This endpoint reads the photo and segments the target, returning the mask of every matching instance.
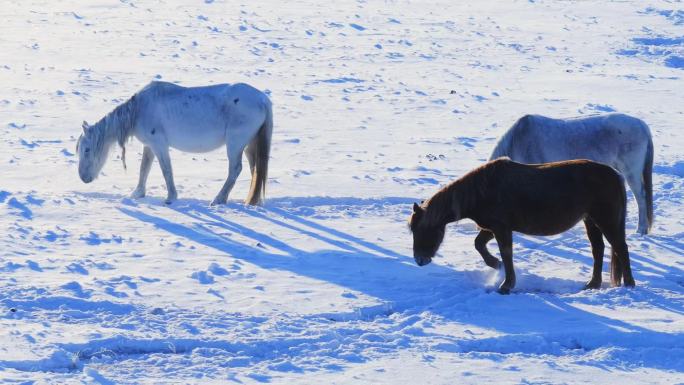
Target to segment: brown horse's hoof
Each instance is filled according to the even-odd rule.
[[[500,270],[501,269],[503,265],[501,261],[498,259],[493,257],[491,258],[485,258],[484,261],[486,265],[496,270]]]
[[[629,279],[631,280],[625,280],[624,285],[626,287],[633,288],[635,287],[635,283],[634,279]]]
[[[507,288],[500,287],[497,291],[498,293],[502,295],[506,295],[510,294],[510,290],[511,289]]]
[[[601,287],[601,282],[596,283],[596,282],[589,281],[583,288],[583,290],[596,289],[600,289]]]

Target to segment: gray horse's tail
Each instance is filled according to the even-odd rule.
[[[271,102],[265,103],[266,112],[266,116],[257,134],[252,140],[248,147],[248,151],[252,161],[252,178],[250,190],[245,203],[251,205],[260,205],[265,197],[266,184],[268,173],[268,167],[273,126],[273,116]]]
[[[653,222],[653,202],[652,179],[652,173],[654,153],[652,138],[649,135],[646,155],[642,173],[645,194],[647,215],[647,232],[649,232]]]
[[[611,243],[611,262],[610,266],[611,282],[612,286],[619,287],[625,274],[625,270],[629,263],[629,259],[621,259],[616,250],[616,245]],[[619,214],[618,223],[622,240],[624,243],[625,235],[625,229],[627,210],[627,200],[624,180],[621,174],[616,171],[620,181],[618,190],[620,191],[620,199],[622,206]],[[620,240],[615,241],[620,243]]]

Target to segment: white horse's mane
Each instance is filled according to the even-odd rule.
[[[114,139],[118,143],[122,150],[122,160],[124,168],[126,170],[125,151],[125,145],[127,141],[133,134],[134,125],[137,115],[137,106],[136,95],[133,95],[129,100],[118,106],[95,124],[87,129],[92,130],[93,149],[98,156],[104,157],[108,154],[107,147]]]
[[[133,126],[135,122],[137,108],[135,96],[134,94],[130,99],[123,104],[115,108],[112,112],[105,116],[106,124],[116,130],[117,135],[116,136],[118,144],[123,148],[127,140],[132,136]]]

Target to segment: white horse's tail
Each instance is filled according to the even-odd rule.
[[[653,203],[652,180],[652,169],[653,165],[654,151],[652,139],[649,134],[648,140],[647,151],[644,163],[642,174],[643,179],[646,203],[647,219],[647,229],[649,232],[653,222]]]
[[[251,186],[247,197],[245,203],[251,205],[258,205],[262,203],[265,196],[266,183],[268,174],[268,165],[270,153],[270,149],[273,126],[272,104],[268,101],[265,105],[266,111],[266,116],[257,134],[252,140],[249,145],[248,150],[254,162],[253,166]]]

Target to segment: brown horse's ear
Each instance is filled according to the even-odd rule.
[[[410,228],[412,232],[418,224],[418,223],[421,219],[424,213],[425,212],[423,208],[416,203],[414,201],[413,208],[413,212],[409,219],[409,228]]]
[[[82,124],[82,127],[84,132],[84,134],[89,126],[88,123],[84,120]]]

